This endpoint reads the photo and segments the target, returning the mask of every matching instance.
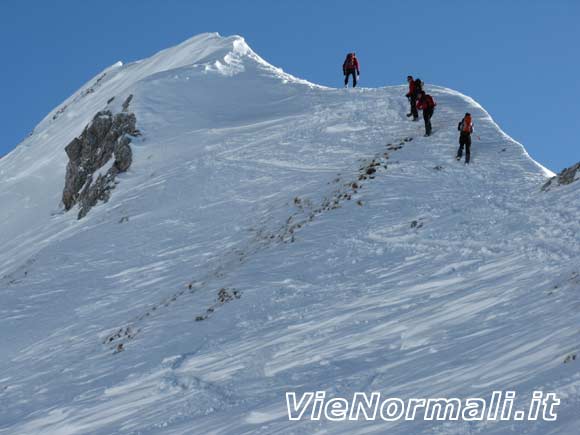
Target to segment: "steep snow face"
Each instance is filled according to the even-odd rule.
[[[422,124],[408,121],[404,85],[377,89],[328,89],[295,78],[266,63],[239,38],[206,33],[140,62],[109,67],[46,117],[17,149],[0,161],[0,434],[212,433],[468,433],[573,433],[579,423],[580,378],[578,371],[580,304],[579,182],[541,192],[548,173],[498,127],[478,103],[452,90],[428,85],[438,104],[433,120],[434,136],[424,139]],[[562,400],[557,423],[467,423],[287,421],[284,392],[325,390],[329,396],[376,391],[391,397],[477,397],[508,389],[518,391],[522,408],[533,390],[556,392]],[[142,136],[132,143],[134,158],[130,171],[122,174],[109,202],[95,207],[82,222],[59,206],[65,176],[65,147],[100,109],[118,110],[128,94]],[[467,110],[473,114],[476,130],[470,167],[455,161],[457,124]]]

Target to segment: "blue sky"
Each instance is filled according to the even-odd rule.
[[[361,63],[361,86],[376,87],[403,83],[408,73],[421,77],[425,82],[451,87],[473,97],[483,105],[507,133],[524,144],[533,157],[554,171],[580,160],[580,141],[577,136],[580,97],[578,44],[580,40],[580,2],[576,0],[399,1],[375,0],[294,0],[288,3],[269,0],[192,1],[180,0],[102,0],[95,2],[60,0],[51,1],[3,0],[0,4],[0,37],[3,59],[0,77],[2,83],[0,145],[0,155],[7,153],[53,108],[101,70],[118,60],[125,62],[143,58],[201,32],[216,31],[223,35],[238,34],[244,36],[251,47],[269,62],[294,75],[328,86],[340,86],[342,61],[346,51],[356,51]]]

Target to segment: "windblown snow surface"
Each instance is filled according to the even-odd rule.
[[[434,136],[424,139],[422,123],[408,121],[405,85],[373,89],[330,89],[297,79],[266,63],[239,38],[206,33],[140,62],[112,65],[47,116],[26,140],[0,162],[0,434],[366,434],[370,433],[503,434],[575,434],[580,426],[580,358],[572,358],[580,349],[580,183],[540,191],[550,173],[530,158],[523,147],[501,131],[486,111],[470,98],[449,89],[427,85],[438,104],[433,120]],[[517,391],[516,405],[524,410],[534,389],[556,393],[561,400],[557,422],[468,422],[288,420],[284,393],[324,390],[329,397],[350,397],[355,392],[380,392],[384,398],[488,397],[494,389]],[[142,136],[132,142],[134,160],[130,171],[120,175],[109,203],[97,205],[83,220],[59,206],[67,161],[64,148],[101,109],[118,109],[129,93]],[[473,113],[476,128],[471,167],[455,161],[457,124],[466,111]],[[371,166],[376,172],[360,180]]]

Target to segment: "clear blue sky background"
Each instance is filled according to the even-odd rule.
[[[1,97],[0,155],[8,152],[53,108],[101,70],[119,60],[126,62],[146,57],[201,32],[216,31],[223,35],[238,34],[244,36],[252,48],[271,63],[294,75],[325,85],[340,86],[341,66],[345,52],[355,50],[361,62],[361,86],[376,87],[403,83],[408,73],[421,77],[424,81],[453,88],[473,97],[483,105],[507,133],[524,144],[532,156],[555,171],[580,160],[579,120],[580,90],[579,82],[580,0],[461,0],[398,1],[392,0],[295,0],[282,2],[273,0],[157,0],[42,1],[0,0],[0,42],[3,62],[0,69]]]

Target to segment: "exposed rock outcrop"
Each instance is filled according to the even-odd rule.
[[[553,186],[570,184],[576,180],[580,179],[580,161],[574,165],[563,170],[557,176],[553,177],[545,183],[541,190],[545,190],[544,191],[548,190]]]
[[[98,112],[93,119],[85,128],[81,135],[69,143],[65,149],[69,159],[62,198],[63,205],[67,211],[77,204],[80,206],[78,218],[83,218],[98,201],[107,202],[116,183],[115,179],[118,174],[128,170],[132,162],[132,151],[130,144],[133,137],[139,135],[136,125],[136,118],[134,114],[128,112],[128,107],[132,97],[131,94],[123,104],[123,112],[114,114],[109,110]],[[103,168],[108,164],[111,166],[104,172]]]

